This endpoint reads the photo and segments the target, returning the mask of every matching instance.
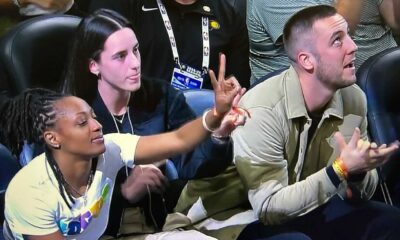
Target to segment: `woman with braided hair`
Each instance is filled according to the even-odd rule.
[[[42,141],[45,146],[45,153],[35,158],[14,177],[7,188],[5,203],[5,235],[15,239],[99,239],[107,225],[111,196],[117,171],[124,165],[129,166],[152,163],[176,154],[191,150],[208,135],[211,130],[218,127],[226,113],[237,103],[244,91],[234,79],[224,79],[224,73],[220,71],[218,80],[210,73],[215,91],[215,108],[204,113],[203,117],[190,122],[175,131],[163,134],[141,137],[129,134],[102,134],[102,127],[96,119],[93,111],[85,101],[73,96],[65,96],[49,90],[39,89],[28,90],[15,99],[11,100],[3,106],[2,112],[8,113],[2,125],[4,130],[0,136],[0,142],[4,143],[15,153],[19,152],[24,141]],[[130,178],[120,187],[123,194],[127,199],[134,199],[134,190],[129,187]],[[212,239],[200,233],[196,233],[195,239]],[[232,125],[243,122],[233,120]]]

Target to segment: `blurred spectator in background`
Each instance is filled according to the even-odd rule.
[[[91,0],[25,0],[0,0],[0,36],[8,30],[12,26],[19,22],[28,18],[45,14],[67,14],[81,16],[85,16],[89,5]]]
[[[12,0],[15,5],[19,7],[19,13],[24,16],[33,16],[45,14],[58,13],[64,13],[71,9],[72,5],[74,4],[74,0]]]
[[[372,56],[386,49],[397,46],[394,35],[400,33],[400,22],[395,20],[395,16],[400,14],[400,6],[395,7],[396,5],[400,5],[397,0],[364,0],[359,8],[354,8],[348,11],[351,14],[359,14],[360,18],[358,22],[354,21],[352,25],[356,26],[355,31],[352,35],[353,38],[358,47],[358,51],[356,55],[356,70],[360,67],[362,63]],[[345,15],[344,15],[349,22],[349,19],[345,16],[351,16],[346,14]]]
[[[8,0],[11,1],[19,8],[19,14],[25,18],[30,17],[46,14],[69,14],[73,15],[84,16],[88,8],[90,1],[91,0],[33,0]]]
[[[11,0],[0,0],[0,36],[5,32],[13,25],[19,21],[19,19],[18,8],[13,4]],[[1,78],[0,80],[0,85],[1,83]]]

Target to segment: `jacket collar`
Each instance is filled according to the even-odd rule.
[[[91,105],[97,117],[99,122],[101,123],[103,128],[102,129],[104,134],[116,132],[118,132],[118,129],[116,129],[111,113],[108,110],[98,91],[96,97],[92,103]]]
[[[296,72],[292,65],[286,72],[284,78],[284,86],[287,114],[288,118],[291,119],[302,117],[310,118],[309,117],[305,104],[303,93],[301,88],[300,81]],[[328,104],[325,110],[323,115],[327,117],[330,116],[334,116],[338,118],[343,119],[343,103],[341,94],[341,90],[337,90],[331,100]]]

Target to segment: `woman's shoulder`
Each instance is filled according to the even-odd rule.
[[[16,194],[29,191],[30,192],[34,191],[39,192],[48,191],[48,184],[52,184],[51,183],[50,175],[53,174],[51,169],[46,163],[45,154],[41,154],[33,159],[31,162],[18,171],[9,184],[6,192],[17,192]]]
[[[41,154],[33,158],[26,166],[22,167],[20,171],[16,174],[16,176],[21,175],[23,176],[28,175],[28,176],[33,173],[35,173],[29,178],[32,179],[40,179],[44,177],[46,178],[48,176],[47,171],[47,161],[44,153]]]

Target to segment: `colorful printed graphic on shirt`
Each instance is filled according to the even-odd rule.
[[[108,197],[110,193],[110,188],[112,183],[111,179],[107,178],[101,185],[105,185],[101,189],[101,194],[99,198],[90,206],[88,210],[83,212],[81,215],[76,217],[77,218],[61,219],[58,223],[59,228],[64,236],[71,235],[76,235],[81,233],[88,227],[90,223],[93,218],[97,218],[99,216],[104,203],[106,202]]]

